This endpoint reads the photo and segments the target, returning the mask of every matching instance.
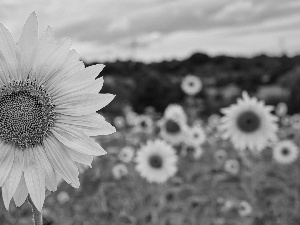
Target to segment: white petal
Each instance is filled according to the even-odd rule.
[[[17,189],[16,190],[13,197],[14,199],[14,201],[17,207],[20,207],[25,201],[28,195],[28,191],[25,180],[24,175],[22,175]]]
[[[36,151],[36,155],[41,165],[43,165],[45,174],[45,180],[47,189],[51,191],[56,191],[57,189],[57,185],[55,173],[46,155],[44,147],[40,146],[36,147],[38,151]]]
[[[69,85],[61,86],[61,90],[55,95],[53,95],[53,100],[60,101],[62,102],[69,97],[83,94],[88,93],[95,93],[95,94],[99,93],[102,88],[104,81],[102,76],[101,78],[94,80],[86,82],[77,83],[72,85]]]
[[[93,156],[84,154],[73,150],[65,146],[73,161],[86,165],[90,166],[90,168],[93,160]]]
[[[81,130],[89,136],[106,135],[116,132],[116,129],[110,124],[104,120],[102,116],[96,113],[91,114],[83,116],[75,116],[61,115],[57,118],[57,122],[65,124],[74,126],[79,129]]]
[[[94,65],[87,67],[84,69],[77,72],[72,76],[72,80],[66,81],[64,82],[67,84],[77,83],[91,81],[95,80],[97,76],[98,76],[105,66],[106,65],[101,64],[98,64]]]
[[[9,174],[13,164],[14,158],[14,153],[13,146],[11,145],[0,143],[0,187],[3,185],[7,178],[8,174]]]
[[[4,204],[7,210],[8,210],[9,206],[9,204],[18,186],[19,185],[23,170],[23,151],[18,149],[15,149],[14,152],[14,160],[13,165],[9,174],[2,188],[2,193]]]
[[[21,78],[26,78],[30,71],[32,66],[33,60],[33,52],[36,47],[37,47],[38,39],[38,25],[37,18],[35,12],[33,12],[26,21],[21,34],[18,44],[20,50],[21,70]]]
[[[113,99],[116,95],[108,94],[93,94],[89,93],[87,94],[83,94],[69,97],[62,102],[58,101],[54,101],[54,104],[57,104],[56,108],[59,113],[67,115],[76,115],[74,116],[87,115],[93,113],[109,104]]]
[[[24,151],[24,175],[26,184],[31,198],[36,208],[40,211],[41,211],[44,203],[45,197],[45,176],[43,167],[40,163],[36,155],[36,151],[39,151],[36,149],[29,148]]]
[[[71,76],[78,71],[84,68],[84,66],[83,62],[79,61],[78,61],[61,70],[54,76],[50,78],[46,85],[47,86],[47,90],[51,96],[55,96],[56,94],[62,92],[60,91],[64,90],[64,85],[61,84],[63,83],[62,81],[67,77]]]
[[[38,79],[40,73],[43,68],[45,63],[51,54],[55,51],[56,47],[56,45],[54,42],[53,32],[51,28],[52,27],[48,27],[38,41],[38,45],[34,53],[34,62],[32,68],[30,72],[30,77],[33,78]]]
[[[18,79],[17,74],[17,61],[16,48],[16,44],[11,34],[6,27],[2,24],[0,24],[0,51],[2,52],[4,59],[5,59],[9,77],[12,79]]]
[[[106,152],[100,145],[85,134],[84,133],[80,131],[75,129],[71,126],[64,125],[60,124],[56,124],[56,127],[53,127],[52,132],[57,139],[65,145],[70,148],[74,150],[84,154],[98,156],[106,154]]]
[[[63,144],[59,142],[56,138],[51,135],[49,135],[45,140],[45,150],[48,158],[51,164],[54,169],[67,183],[71,183],[74,187],[78,188],[80,184],[79,182],[78,175],[79,177],[79,172],[76,166],[72,160],[70,155],[68,153],[64,148]]]
[[[43,61],[44,64],[37,78],[38,78],[39,83],[44,83],[56,72],[60,69],[64,62],[70,50],[71,46],[71,40],[67,38],[59,45],[47,59],[44,63]]]

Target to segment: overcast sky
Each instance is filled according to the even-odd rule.
[[[128,58],[146,61],[158,61],[164,59],[185,58],[198,51],[213,55],[223,54],[234,55],[250,56],[262,53],[276,55],[285,52],[290,55],[300,54],[300,0],[0,0],[0,20],[12,33],[16,40],[18,40],[23,24],[32,11],[36,11],[39,22],[40,35],[48,24],[53,28],[57,39],[64,37],[71,37],[73,44],[73,48],[79,52],[84,60],[95,60],[102,61]]]

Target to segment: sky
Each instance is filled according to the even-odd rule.
[[[128,59],[148,62],[186,58],[196,52],[202,52],[212,56],[221,55],[242,56],[249,57],[260,54],[275,55],[280,55],[284,53],[290,56],[300,54],[300,0],[295,0],[21,0],[0,0],[0,20],[11,32],[17,41],[23,25],[30,13],[36,11],[38,18],[40,35],[48,25],[53,28],[56,40],[60,40],[64,37],[70,37],[72,41],[72,48],[77,50],[84,61],[97,61],[101,62]]]

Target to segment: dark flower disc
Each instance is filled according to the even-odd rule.
[[[161,168],[163,164],[163,160],[162,160],[161,156],[157,155],[152,155],[151,157],[150,155],[149,162],[150,166],[157,169]]]
[[[172,133],[173,134],[178,133],[180,132],[180,128],[179,124],[175,121],[171,119],[168,119],[165,125],[166,130],[168,133]]]
[[[254,132],[259,129],[261,123],[260,118],[255,112],[248,110],[250,111],[246,111],[242,113],[241,113],[237,119],[237,125],[240,130],[244,132],[249,133]]]

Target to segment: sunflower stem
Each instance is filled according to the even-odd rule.
[[[42,213],[36,208],[30,197],[29,195],[27,199],[32,208],[33,218],[34,225],[43,225]]]

